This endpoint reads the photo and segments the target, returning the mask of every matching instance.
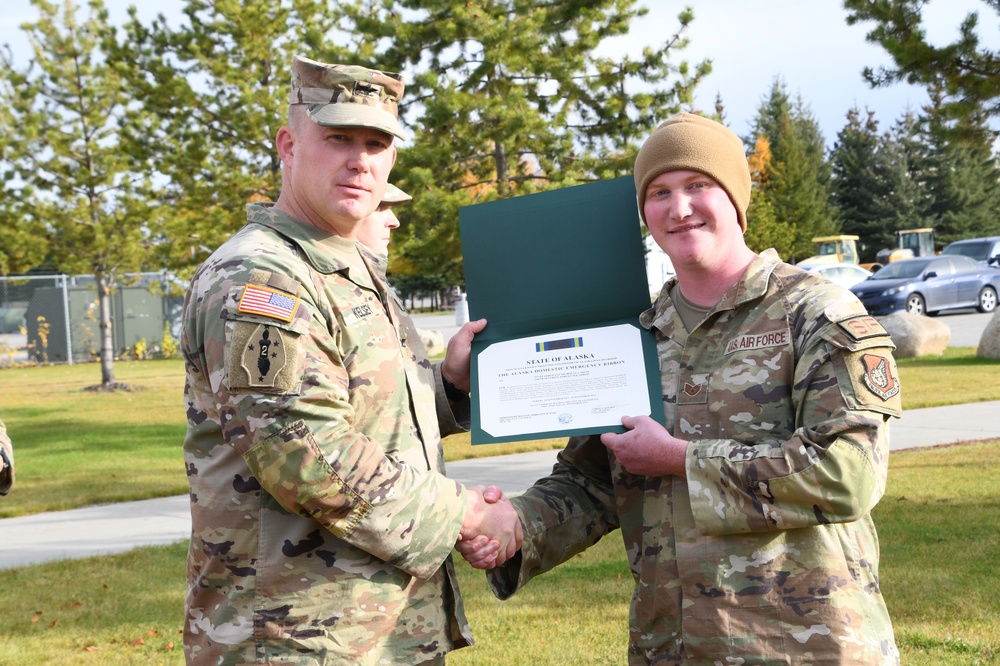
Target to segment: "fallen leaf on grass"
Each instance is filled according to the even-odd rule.
[[[94,646],[86,646],[82,649],[85,651],[91,653],[96,651],[98,649]]]
[[[167,643],[163,646],[163,650],[169,650],[173,649],[174,645],[174,641],[173,643],[172,641]]]
[[[140,637],[132,641],[130,645],[134,647],[144,645],[145,643],[144,639]]]

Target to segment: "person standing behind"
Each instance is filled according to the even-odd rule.
[[[888,419],[901,413],[898,376],[888,334],[848,290],[780,261],[773,248],[756,255],[744,242],[751,181],[742,141],[723,125],[697,115],[679,114],[662,123],[641,147],[634,171],[640,214],[656,242],[669,256],[677,272],[640,321],[656,334],[666,427],[645,416],[623,416],[624,433],[571,439],[551,473],[513,501],[523,523],[526,539],[517,555],[488,575],[495,595],[505,599],[534,577],[569,559],[614,529],[621,528],[635,582],[630,613],[629,664],[899,664],[899,656],[879,582],[879,543],[870,512],[885,492],[889,452]],[[458,545],[473,565],[489,569],[491,561],[479,562],[475,544]]]
[[[381,202],[395,157],[394,137],[402,136],[396,109],[405,87],[400,76],[356,66],[325,64],[298,56],[294,58],[288,124],[277,132],[276,144],[283,168],[282,191],[276,203],[247,205],[248,223],[198,268],[185,300],[181,342],[186,364],[187,435],[183,446],[191,498],[192,536],[189,552],[184,645],[188,663],[405,664],[442,663],[446,652],[472,643],[450,554],[457,539],[493,539],[502,561],[518,547],[520,526],[509,502],[486,505],[479,489],[470,489],[445,477],[439,427],[457,431],[468,410],[470,340],[486,321],[471,322],[454,337],[442,364],[430,364],[409,317],[392,297],[380,273],[356,244],[356,228]]]
[[[0,495],[7,495],[9,492],[14,482],[14,463],[12,446],[11,441],[7,433],[4,423],[0,419]]]
[[[357,240],[368,248],[376,255],[383,267],[387,264],[388,250],[391,231],[399,227],[400,223],[391,208],[397,205],[411,201],[412,197],[392,184],[387,184],[386,190],[377,209],[359,224],[356,235]]]

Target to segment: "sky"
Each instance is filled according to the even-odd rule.
[[[892,65],[887,53],[864,39],[872,24],[847,25],[841,0],[663,0],[640,0],[651,12],[633,25],[629,35],[602,44],[602,55],[629,53],[639,56],[643,47],[659,45],[678,28],[677,16],[687,4],[693,6],[695,18],[688,30],[689,46],[672,61],[683,59],[692,64],[710,57],[714,71],[697,86],[695,104],[706,113],[714,111],[716,94],[721,95],[726,112],[725,121],[738,134],[747,135],[757,110],[769,92],[776,77],[781,77],[790,95],[801,97],[816,119],[828,146],[832,146],[850,108],[873,109],[882,129],[887,129],[909,108],[915,111],[928,100],[921,88],[903,84],[872,90],[862,77],[864,66]],[[932,43],[941,44],[955,40],[960,23],[971,9],[980,11],[980,37],[989,48],[1000,49],[1000,18],[981,0],[929,0],[924,12],[924,27]],[[17,26],[38,16],[27,0],[0,0],[0,44],[11,44],[16,68],[25,68],[31,55],[26,38]],[[152,2],[129,0],[105,0],[112,22],[124,22],[128,5],[137,4],[140,17],[147,20],[162,12],[173,27],[180,23],[183,0],[159,0]]]

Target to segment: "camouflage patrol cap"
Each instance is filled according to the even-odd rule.
[[[344,127],[371,127],[404,139],[404,135],[398,121],[398,104],[404,92],[404,83],[400,74],[369,69],[361,66],[321,63],[296,54],[292,64],[292,88],[289,101],[291,105],[306,105],[309,118],[321,126]]]
[[[400,204],[405,203],[412,200],[412,197],[397,187],[391,184],[388,184],[382,198],[381,203],[385,204],[391,207]]]

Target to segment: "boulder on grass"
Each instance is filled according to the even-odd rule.
[[[906,312],[897,312],[890,315],[878,318],[878,320],[888,332],[896,347],[894,357],[903,358],[942,354],[947,347],[951,337],[951,332],[948,326],[940,321],[927,316],[914,315]]]
[[[418,329],[419,335],[429,357],[432,357],[438,354],[444,353],[446,349],[443,334],[438,330],[434,330]]]
[[[988,359],[1000,359],[1000,309],[998,309],[987,324],[981,337],[977,350],[977,357]]]

